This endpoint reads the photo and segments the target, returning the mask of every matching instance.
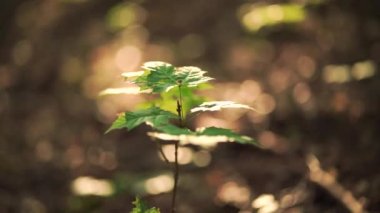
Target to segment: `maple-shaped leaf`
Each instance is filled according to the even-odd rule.
[[[110,128],[105,132],[106,134],[111,131],[117,129],[127,128],[127,123],[125,114],[127,113],[120,113],[116,119],[112,124]]]
[[[202,71],[200,68],[192,66],[186,66],[184,67],[180,67],[176,69],[176,73],[175,73],[177,81],[181,82],[181,84],[190,87],[194,87],[199,85],[200,84],[213,80],[213,78],[205,76],[203,75],[207,73],[206,71]]]
[[[167,124],[165,125],[155,126],[154,128],[159,131],[167,134],[176,135],[183,135],[192,134],[192,131],[186,128],[177,127],[177,126],[171,124]]]
[[[192,113],[200,111],[218,111],[222,109],[229,108],[240,108],[254,110],[253,108],[247,105],[236,103],[232,101],[212,101],[210,102],[205,102],[200,105],[197,107],[191,109],[191,111]]]
[[[150,90],[141,90],[141,88],[137,87],[126,87],[122,88],[108,88],[104,90],[99,93],[99,96],[111,95],[128,94],[134,94],[149,93],[152,91]]]
[[[115,120],[111,126],[106,132],[107,133],[112,130],[117,129],[126,128],[130,130],[144,123],[153,127],[158,127],[168,125],[170,120],[178,117],[176,115],[172,113],[161,109],[157,107],[150,107],[152,108],[144,109],[132,112],[128,112],[120,114],[116,120]]]
[[[127,79],[134,78],[141,76],[145,74],[145,71],[136,71],[132,72],[124,72],[120,75],[123,76],[127,81]]]
[[[159,93],[167,91],[176,86],[177,82],[174,75],[175,67],[168,63],[162,62],[147,62],[143,64],[142,68],[145,70],[144,73],[137,78],[132,82],[138,85],[142,90],[151,89],[153,93]]]
[[[194,87],[213,79],[209,77],[203,75],[207,72],[195,67],[182,67],[176,68],[172,65],[168,63],[162,62],[148,62],[143,64],[142,68],[145,70],[144,73],[138,72],[140,73],[132,76],[140,75],[132,82],[136,84],[143,90],[152,89],[152,93],[158,93],[167,92],[173,88],[178,86],[187,87]]]
[[[194,132],[192,130],[185,134],[173,134],[166,132],[151,132],[147,133],[152,137],[157,138],[163,140],[174,141],[178,141],[183,145],[187,144],[191,144],[200,146],[205,147],[212,147],[216,146],[219,142],[235,142],[243,144],[258,145],[253,139],[247,136],[244,136],[227,129],[215,127],[201,128]]]

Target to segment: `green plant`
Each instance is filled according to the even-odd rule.
[[[147,135],[160,140],[174,141],[175,151],[174,155],[175,157],[173,170],[174,176],[174,186],[173,190],[171,212],[175,212],[176,197],[179,173],[178,166],[178,147],[182,145],[191,144],[206,147],[214,146],[220,142],[235,142],[245,144],[258,145],[252,138],[238,134],[229,129],[215,127],[199,128],[194,131],[186,127],[186,119],[188,114],[198,113],[205,111],[215,111],[227,108],[239,108],[252,109],[251,107],[229,101],[218,101],[206,102],[199,104],[203,98],[196,95],[195,91],[212,79],[206,76],[206,72],[196,67],[175,67],[170,64],[162,62],[147,62],[142,67],[143,71],[123,73],[124,78],[140,88],[139,92],[144,93],[161,95],[158,99],[150,101],[144,108],[133,112],[122,112],[107,131],[126,128],[127,130],[131,130],[142,124],[147,124],[155,130]],[[130,93],[129,89],[122,88],[120,89],[108,89],[102,92],[103,96],[105,94]],[[161,149],[160,151],[164,158],[167,159]]]
[[[147,207],[145,203],[138,197],[136,197],[135,201],[131,203],[135,206],[134,207],[130,213],[160,213],[160,210],[154,207],[152,208]]]

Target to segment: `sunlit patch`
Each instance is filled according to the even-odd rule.
[[[180,141],[182,145],[191,144],[201,146],[205,148],[209,148],[214,147],[220,142],[230,142],[234,141],[226,136],[206,136],[186,135],[173,135],[164,133],[154,132],[149,132],[148,135],[155,138],[163,140],[172,141]]]
[[[240,89],[239,96],[241,96],[242,102],[245,103],[251,103],[261,94],[262,90],[260,85],[257,81],[253,80],[246,80],[241,84]]]
[[[110,181],[103,179],[98,179],[91,177],[87,176],[83,176],[77,178],[72,182],[71,187],[74,194],[85,196],[83,195],[109,196],[112,195],[114,191],[113,187]]]
[[[129,72],[124,72],[120,75],[123,77],[127,79],[132,78],[138,77],[143,75],[145,72],[146,71],[134,71],[136,72],[131,71]]]
[[[276,200],[273,195],[269,194],[262,194],[252,202],[252,207],[256,209],[258,209],[258,213],[272,213],[278,210],[279,206],[278,202]]]
[[[256,111],[260,113],[267,114],[271,113],[275,108],[276,107],[276,103],[275,99],[271,95],[264,93],[262,93],[257,99],[254,103],[253,106],[256,110]]]
[[[372,77],[375,73],[376,72],[376,68],[375,64],[371,61],[365,61],[361,62],[358,62],[353,65],[351,72],[354,79],[359,80]]]
[[[100,117],[104,122],[108,123],[114,120],[115,118],[115,114],[119,113],[123,111],[133,110],[136,106],[144,101],[144,98],[140,95],[139,94],[133,95],[129,95],[121,94],[123,95],[115,96],[105,96],[105,98],[99,100],[97,104],[97,106],[99,110],[102,117]]]
[[[283,208],[287,208],[295,204],[295,197],[291,194],[287,194],[283,196],[280,201],[280,206]]]
[[[315,155],[309,154],[307,157],[306,162],[309,169],[309,179],[322,187],[327,190],[330,194],[336,198],[348,208],[350,212],[363,212],[364,208],[362,203],[354,197],[351,191],[347,190],[338,182],[336,178],[337,175],[334,169],[333,172],[328,172],[322,169],[319,161]]]
[[[314,75],[316,68],[316,62],[311,58],[307,56],[302,56],[298,58],[297,63],[297,70],[302,77],[306,78],[310,78]]]
[[[250,196],[250,191],[248,187],[239,184],[233,181],[230,181],[225,183],[218,189],[217,196],[218,200],[219,200],[225,203],[230,203],[235,205],[239,207],[247,203],[248,203]]]
[[[113,7],[109,11],[107,15],[107,23],[110,29],[113,30],[121,30],[135,23],[138,23],[143,21],[145,17],[145,11],[140,7],[136,4],[129,4],[123,3],[117,5]]]
[[[276,146],[278,142],[277,143],[277,138],[275,134],[273,132],[269,131],[265,131],[259,135],[259,139],[260,143],[264,149],[265,148],[270,149]]]
[[[168,192],[172,190],[174,186],[174,181],[172,176],[168,175],[160,175],[149,179],[145,181],[145,188],[148,194],[158,194]]]
[[[127,70],[132,70],[136,69],[141,62],[142,56],[141,50],[134,46],[131,46],[127,45],[118,50],[115,57],[115,63],[118,69],[122,71]]]
[[[169,47],[171,47],[171,44],[147,44],[146,48],[144,53],[146,54],[145,59],[146,60],[156,60],[169,61],[173,61],[175,57],[174,56],[173,50]]]
[[[192,160],[193,156],[193,152],[190,148],[184,147],[178,147],[178,163],[181,164],[189,164]],[[174,162],[175,160],[175,149],[173,145],[164,145],[163,147],[162,145],[162,150],[169,162]],[[159,152],[159,155],[162,159],[162,157]]]
[[[233,102],[234,101],[212,101],[210,102],[205,102],[203,103],[199,106],[192,109],[191,110],[192,113],[200,111],[218,111],[225,108],[240,108],[254,110],[253,108],[246,105],[241,104]]]
[[[330,83],[344,83],[349,81],[351,77],[350,76],[350,70],[348,65],[327,65],[323,70],[323,78],[325,82]]]
[[[305,18],[306,13],[304,7],[300,5],[296,4],[284,4],[262,5],[257,5],[253,4],[249,6],[245,5],[241,7],[239,12],[241,15],[241,21],[243,25],[247,30],[252,31],[256,31],[266,26],[270,26],[283,23],[297,23],[303,21]]]
[[[304,104],[310,100],[311,96],[311,92],[309,87],[306,83],[300,82],[301,83],[297,83],[293,90],[293,98],[300,104]]]
[[[240,44],[236,44],[231,47],[228,51],[228,54],[226,64],[228,71],[232,72],[233,75],[240,78],[245,78],[250,75],[251,70],[254,68],[255,62],[259,56],[255,53],[255,50],[248,44],[242,43]]]
[[[99,93],[99,96],[110,95],[128,94],[136,94],[145,93],[149,93],[152,91],[150,90],[140,90],[140,88],[138,87],[126,87],[124,88],[109,88],[104,90]]]
[[[153,66],[153,68],[161,66],[165,66],[169,67],[173,65],[170,64],[162,61],[148,61],[150,62],[145,62],[142,66],[143,70],[144,69],[150,70]]]
[[[262,122],[266,121],[267,116],[266,114],[262,114],[253,112],[249,112],[251,113],[248,113],[248,117],[251,122],[257,124],[264,123]]]
[[[196,126],[209,127],[213,126],[216,127],[227,128],[234,129],[238,129],[238,125],[234,122],[228,121],[230,119],[223,119],[215,117],[211,115],[203,114],[199,114],[201,115],[197,116],[195,122]]]
[[[269,76],[269,82],[271,86],[275,92],[280,92],[284,90],[289,86],[290,82],[290,73],[288,70],[284,69],[278,69],[273,71],[272,71]]]
[[[210,152],[205,150],[202,150],[197,152],[193,155],[193,159],[192,159],[194,164],[199,167],[205,167],[209,165],[211,161],[212,156],[211,156]]]
[[[281,21],[284,17],[284,13],[283,8],[279,5],[271,5],[267,7],[267,11],[266,11],[269,18],[275,21]]]
[[[210,94],[216,97],[213,98],[220,100],[229,100],[239,102],[239,97],[235,97],[238,92],[240,88],[240,84],[234,83],[221,83],[213,85],[215,86],[214,92],[215,91],[219,91],[216,93]]]
[[[120,73],[115,67],[114,59],[112,56],[113,51],[108,47],[100,47],[94,51],[93,56],[93,64],[91,65],[92,71],[90,75],[85,78],[82,84],[83,93],[86,97],[91,98],[97,98],[99,91],[105,88],[105,86],[109,85],[110,83],[115,81],[115,77]],[[119,76],[121,82],[123,81]]]

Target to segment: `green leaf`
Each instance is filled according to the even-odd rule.
[[[141,199],[137,197],[136,197],[135,201],[131,203],[135,206],[134,207],[130,213],[160,213],[160,211],[159,209],[154,207],[152,208],[147,207],[145,203],[143,203]]]
[[[159,98],[158,96],[157,99],[151,100],[147,103],[145,103],[141,106],[151,106],[152,104],[161,108],[161,109],[176,113],[177,103],[176,101],[179,99],[179,87],[176,87],[167,92],[161,93]],[[195,88],[185,87],[181,88],[182,98],[183,96],[182,103],[182,107],[184,114],[185,118],[187,113],[188,112],[189,112],[191,108],[200,104],[205,100],[204,98],[200,96],[195,93]]]
[[[208,72],[204,71],[203,72],[200,68],[191,66],[184,66],[186,67],[181,67],[177,68],[176,73],[176,77],[177,81],[181,81],[183,86],[184,85],[190,87],[194,87],[199,85],[200,84],[213,80],[214,79],[203,75]]]
[[[170,64],[163,62],[147,62],[141,67],[146,71],[138,77],[134,82],[136,84],[144,90],[148,89],[152,89],[152,93],[158,93],[167,92],[173,88],[178,86],[187,87],[194,87],[213,79],[203,75],[207,72],[195,67],[182,67],[176,68]]]
[[[166,124],[168,125],[161,125],[154,128],[164,133],[178,136],[179,135],[185,135],[192,134],[192,131],[186,128],[181,128],[171,124]]]
[[[144,123],[145,123],[153,127],[158,127],[168,125],[170,119],[177,118],[177,115],[176,115],[172,113],[161,109],[157,107],[151,107],[151,108],[139,110],[134,112],[127,112],[120,115],[119,116],[114,122],[110,128],[108,129],[106,133],[107,133],[112,130],[117,129],[126,128],[130,130]]]
[[[154,93],[160,93],[169,90],[177,85],[177,81],[176,81],[174,73],[175,71],[175,67],[170,64],[163,62],[147,62],[141,67],[146,70],[146,75],[143,75],[137,78],[134,82],[135,83],[143,89],[152,89],[153,94]]]
[[[118,115],[117,119],[113,122],[111,126],[105,133],[106,134],[111,131],[115,129],[118,129],[127,128],[126,116],[124,115],[127,113],[122,113]]]
[[[237,103],[230,101],[213,101],[211,102],[205,102],[200,105],[199,106],[192,109],[191,110],[192,113],[200,111],[218,111],[222,109],[229,108],[240,108],[254,110],[252,107],[245,105]]]
[[[258,146],[258,143],[248,136],[244,136],[227,129],[215,127],[207,127],[209,128],[198,129],[197,131],[193,132],[189,130],[189,132],[184,134],[183,133],[179,134],[173,134],[170,132],[151,132],[147,133],[152,137],[157,138],[162,140],[175,141],[180,141],[182,145],[189,144],[198,145],[204,147],[212,147],[216,146],[219,142],[235,142],[243,144],[255,145]]]
[[[104,90],[99,93],[99,96],[111,95],[128,94],[136,94],[145,93],[149,93],[152,91],[150,90],[141,90],[140,88],[136,87],[126,87],[124,88],[108,88]]]
[[[136,71],[134,72],[124,72],[121,74],[126,80],[130,78],[140,77],[141,76],[145,74],[145,71]]]
[[[241,134],[236,133],[229,129],[214,127],[210,127],[202,129],[199,131],[197,131],[197,135],[200,136],[223,136],[227,137],[227,140],[224,142],[230,142],[234,141],[243,144],[247,144],[258,145],[253,139],[247,136],[239,135]]]

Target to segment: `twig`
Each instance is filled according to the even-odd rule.
[[[156,146],[157,144],[157,149],[158,149],[162,157],[167,164],[171,164],[170,163],[168,159],[163,151],[161,143],[158,141],[157,140]]]
[[[175,142],[175,150],[174,173],[174,185],[172,199],[171,213],[175,213],[176,212],[175,205],[177,193],[178,184],[179,174],[178,155],[178,150],[179,142],[178,140],[176,144]],[[179,124],[180,127],[183,127],[183,111],[182,106],[183,108],[182,101],[181,83],[180,81],[178,86],[179,90],[179,100],[177,100],[177,109]]]
[[[337,181],[335,177],[322,169],[320,166],[319,160],[313,155],[309,154],[307,158],[307,164],[309,168],[309,180],[317,184],[325,189],[334,197],[342,203],[350,212],[355,213],[365,213],[367,212],[364,208],[363,204],[353,196],[351,192],[347,190],[339,183]]]

